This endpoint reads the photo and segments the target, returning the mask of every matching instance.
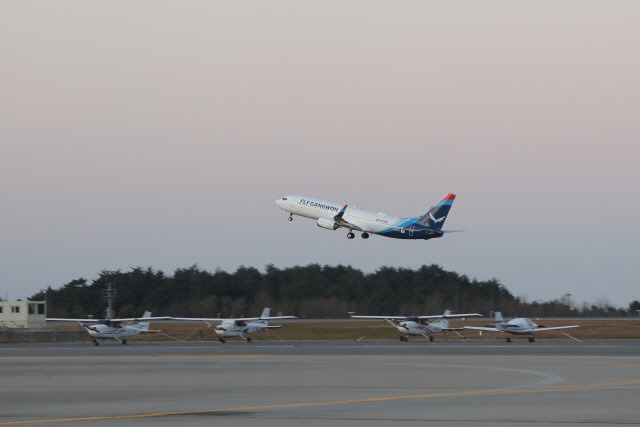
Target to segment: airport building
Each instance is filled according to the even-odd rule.
[[[44,328],[46,325],[46,301],[0,301],[0,329],[29,328]]]

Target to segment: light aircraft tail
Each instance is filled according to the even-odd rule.
[[[138,325],[138,329],[141,331],[147,331],[149,330],[150,322],[139,322]],[[142,317],[142,318],[146,318],[151,317],[152,312],[146,311],[145,312]]]
[[[442,329],[446,329],[449,328],[449,321],[447,316],[451,315],[451,310],[445,310],[442,317],[435,322],[431,323],[430,326],[436,326]]]
[[[495,327],[499,330],[504,330],[505,325],[504,324],[504,320],[502,315],[501,312],[497,311],[494,313],[495,317]]]
[[[266,307],[265,307],[260,317],[261,318],[266,318],[270,316],[270,308]]]
[[[434,230],[441,230],[447,216],[452,205],[456,195],[450,193],[437,204],[428,210],[428,211],[416,222]]]

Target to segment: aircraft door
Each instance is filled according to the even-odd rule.
[[[413,225],[411,225],[409,229],[409,236],[413,237],[413,233],[415,229],[415,226]]]

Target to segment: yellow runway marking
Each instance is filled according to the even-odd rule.
[[[217,409],[153,413],[129,415],[55,419],[0,422],[0,425],[9,425],[82,421],[89,421],[115,419],[128,419],[186,415],[243,411],[266,409],[329,405],[340,405],[392,401],[414,399],[424,399],[444,397],[460,397],[482,395],[496,395],[522,393],[568,391],[580,391],[610,389],[617,389],[621,386],[628,386],[634,384],[640,384],[640,380],[594,384],[543,387],[501,390],[489,390],[453,393],[442,393],[374,398],[334,401],[280,404]]]

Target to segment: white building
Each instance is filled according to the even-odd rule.
[[[43,301],[0,301],[0,328],[41,328],[46,326],[46,303]]]

